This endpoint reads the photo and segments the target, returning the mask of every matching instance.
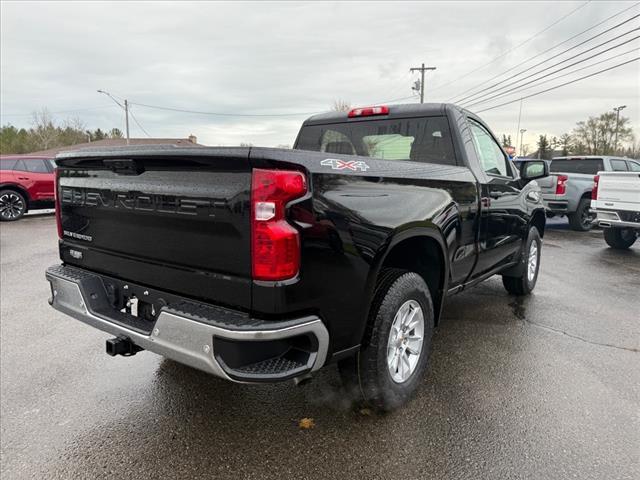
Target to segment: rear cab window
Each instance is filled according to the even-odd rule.
[[[343,122],[318,125],[307,125],[302,127],[295,149],[338,154],[357,155],[393,161],[397,160],[452,165],[457,165],[447,118],[443,116],[431,116],[427,117],[406,118]]]
[[[604,166],[603,159],[599,158],[560,158],[551,160],[550,169],[550,173],[573,173],[595,175],[600,171],[604,171]]]

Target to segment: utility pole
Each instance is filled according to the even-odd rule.
[[[425,67],[425,63],[422,63],[421,67],[416,67],[410,68],[411,73],[412,72],[417,71],[421,71],[420,92],[420,103],[424,103],[424,95],[425,75],[425,71],[430,70],[436,70],[436,67]]]
[[[627,107],[625,106],[627,105],[623,105],[612,109],[616,112],[616,121],[615,134],[614,147],[614,151],[613,153],[615,154],[617,150],[618,139],[619,119],[620,111]]]
[[[528,130],[524,129],[520,129],[520,156],[523,156],[523,134]]]
[[[125,111],[125,116],[126,138],[126,143],[128,146],[130,142],[129,129],[129,109],[128,100],[124,99],[124,106],[117,100],[108,92],[99,89],[97,92],[107,95],[110,98],[119,106]]]
[[[126,98],[124,101],[125,119],[126,131],[126,135],[127,145],[129,145],[129,137],[130,139],[129,130],[129,108],[128,101]]]

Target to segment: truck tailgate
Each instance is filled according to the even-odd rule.
[[[631,172],[600,172],[599,176],[598,193],[598,207],[607,209],[626,210],[636,211],[640,210],[640,174]]]
[[[59,172],[58,191],[62,229],[61,254],[64,262],[149,286],[208,301],[249,309],[251,301],[251,280],[249,199],[251,183],[248,149],[206,149],[206,155],[196,149],[171,149],[154,149],[153,153],[138,154],[133,150],[114,151],[85,158],[71,155],[58,158]]]

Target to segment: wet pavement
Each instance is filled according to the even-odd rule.
[[[52,310],[46,303],[49,293],[43,270],[57,261],[55,224],[52,216],[34,216],[0,227],[1,255],[0,299],[1,475],[3,479],[43,478],[301,478],[367,478],[553,479],[640,479],[640,243],[627,253],[608,249],[600,232],[578,233],[569,231],[563,221],[554,221],[545,236],[540,278],[534,295],[521,301],[506,294],[498,277],[446,301],[444,321],[435,335],[429,371],[416,398],[402,410],[383,416],[353,410],[341,392],[336,367],[326,367],[309,383],[295,388],[293,383],[253,386],[231,384],[143,351],[132,358],[110,358],[103,352],[106,335]],[[315,419],[315,429],[300,430],[297,422],[304,417]]]

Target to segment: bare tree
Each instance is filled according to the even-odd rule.
[[[616,129],[618,140],[618,149],[621,151],[625,150],[621,146],[627,142],[633,140],[632,128],[629,124],[629,118],[621,115],[616,126],[616,114],[613,112],[606,112],[597,117],[591,117],[586,121],[582,121],[577,123],[573,133],[576,140],[576,145],[581,147],[580,151],[576,152],[582,154],[605,155],[614,153],[615,145]]]
[[[332,110],[334,111],[341,112],[345,112],[351,110],[351,105],[349,101],[340,99],[336,99],[333,103]]]
[[[45,150],[55,146],[59,135],[59,131],[54,124],[53,118],[48,109],[42,108],[41,110],[33,112],[32,121],[33,126],[32,131],[36,140],[38,149]]]

